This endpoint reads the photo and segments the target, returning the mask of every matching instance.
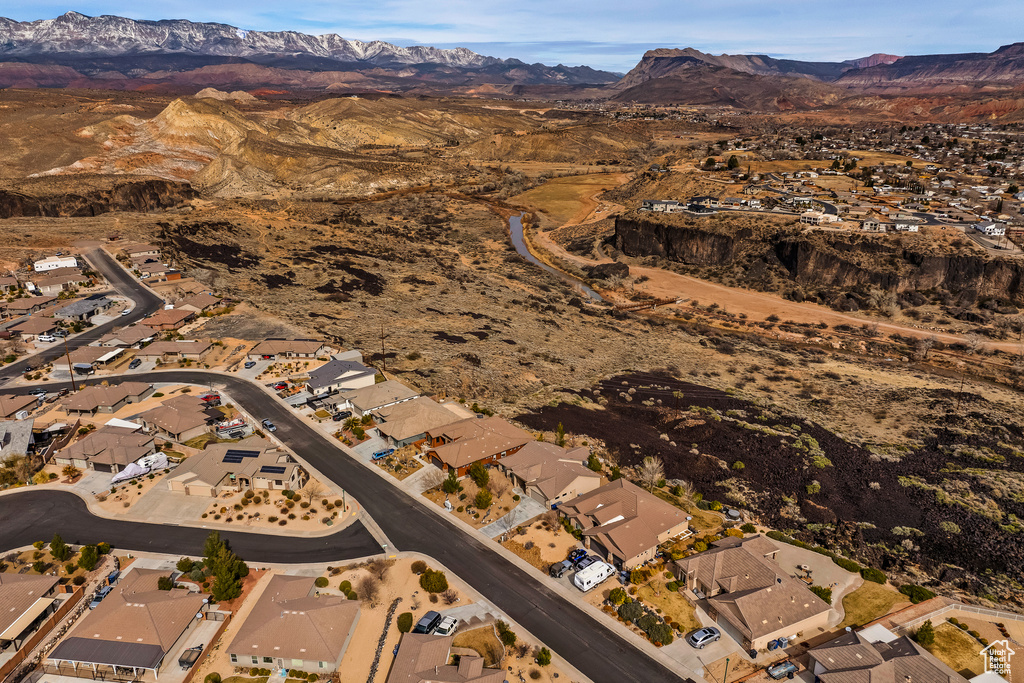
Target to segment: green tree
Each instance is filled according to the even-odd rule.
[[[822,586],[811,586],[809,590],[825,602],[830,605],[832,604],[832,591],[830,588]]]
[[[468,468],[468,474],[477,486],[481,488],[485,487],[489,481],[489,474],[487,470],[481,462],[475,462]]]
[[[930,619],[922,624],[914,634],[914,638],[920,645],[925,646],[932,645],[935,641],[935,634],[933,625]]]
[[[204,545],[204,551],[205,565],[210,569],[214,579],[211,594],[214,600],[219,602],[233,599],[241,594],[242,583],[241,579],[248,575],[248,566],[230,550],[226,543],[221,540],[218,532],[211,532]]]
[[[420,577],[420,584],[423,589],[430,593],[441,593],[448,589],[448,583],[444,572],[427,569]]]
[[[204,543],[203,557],[205,558],[207,566],[210,566],[212,560],[223,546],[224,545],[220,538],[219,532],[213,531],[208,536]]]
[[[555,434],[556,438],[556,444],[560,447],[564,447],[566,441],[565,434],[565,430],[562,423],[560,421],[557,426]]]
[[[620,479],[622,475],[618,466],[613,466],[610,471],[609,478],[610,481],[614,481]]]
[[[78,566],[85,571],[92,571],[95,567],[99,558],[99,553],[97,547],[92,545],[87,545],[82,548],[78,559]]]
[[[39,574],[43,574],[47,568],[48,565],[42,560],[36,560],[32,565],[32,569]]]
[[[158,579],[157,586],[158,590],[165,591],[169,591],[173,589],[174,585],[173,580],[168,576],[159,576]]]
[[[442,484],[442,489],[445,493],[452,494],[456,493],[461,489],[455,469],[449,469],[448,476]]]
[[[536,659],[538,665],[543,666],[547,666],[551,664],[552,656],[551,652],[547,647],[542,647],[538,653]]]
[[[727,168],[730,170],[737,168],[739,166],[739,162],[738,158],[733,154],[728,160],[727,164]]]
[[[413,614],[409,612],[404,612],[399,615],[397,619],[397,627],[400,633],[407,633],[411,631],[413,624]]]
[[[499,636],[502,642],[506,647],[510,647],[514,646],[517,640],[517,637],[506,622],[499,620],[496,624]]]
[[[71,554],[71,549],[62,539],[59,534],[55,534],[49,545],[51,554],[55,560],[62,562],[67,560]]]
[[[618,606],[623,604],[628,596],[625,591],[620,587],[616,587],[609,592],[609,599],[612,603],[614,605]]]
[[[598,457],[592,452],[588,457],[587,463],[587,467],[591,470],[595,472],[601,472],[603,468],[601,463]]]
[[[476,495],[474,502],[477,508],[482,509],[487,509],[492,504],[492,494],[487,488],[481,488]]]
[[[176,569],[181,572],[186,574],[190,572],[194,568],[195,562],[191,558],[185,557],[181,557],[176,564]]]
[[[716,164],[715,158],[709,157],[705,160],[704,165],[704,167],[708,169],[713,168]]]

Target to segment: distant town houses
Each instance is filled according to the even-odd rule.
[[[411,400],[419,396],[418,392],[395,380],[387,380],[382,382],[356,389],[341,391],[339,395],[341,399],[335,406],[340,409],[350,409],[355,415],[360,417],[368,413],[385,409],[403,402]]]
[[[100,346],[113,347],[121,347],[128,348],[137,347],[146,342],[152,341],[156,333],[152,328],[142,324],[137,324],[120,328],[101,337],[97,342]]]
[[[12,459],[24,456],[29,453],[31,447],[34,442],[34,437],[33,433],[34,421],[30,419],[22,419],[20,420],[0,420],[0,465],[7,463]]]
[[[71,303],[57,310],[54,314],[56,318],[68,321],[76,321],[83,322],[87,321],[94,316],[103,312],[111,308],[114,305],[114,301],[102,295],[94,295],[85,299]]]
[[[990,221],[986,221],[984,222],[978,223],[973,226],[974,230],[986,236],[1002,236],[1006,235],[1006,224]]]
[[[171,362],[186,360],[199,362],[203,360],[213,347],[212,343],[207,341],[191,340],[177,340],[175,341],[156,341],[135,352],[135,357],[144,360]]]

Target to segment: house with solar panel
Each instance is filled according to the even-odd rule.
[[[185,459],[165,480],[170,490],[193,496],[216,497],[223,493],[269,490],[300,490],[309,479],[308,473],[289,454],[263,438],[253,436],[234,443],[222,443],[210,445],[202,451]]]

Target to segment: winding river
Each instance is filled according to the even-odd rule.
[[[529,249],[525,241],[521,214],[510,216],[509,223],[510,237],[516,251],[528,261],[548,271],[582,291],[593,301],[600,302],[604,301],[603,297],[582,281],[539,260]]]

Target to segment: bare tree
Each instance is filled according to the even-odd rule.
[[[376,605],[380,594],[381,582],[376,575],[371,574],[363,578],[359,583],[357,589],[359,597],[372,605]]]
[[[370,573],[376,576],[379,580],[383,581],[385,574],[392,565],[394,563],[384,558],[372,558],[366,562],[365,567]]]
[[[509,535],[516,526],[521,513],[518,505],[498,520],[499,527],[504,535]]]
[[[429,469],[423,476],[423,480],[424,484],[428,490],[441,487],[446,477],[444,472],[438,468],[428,465]]]
[[[970,333],[965,339],[966,351],[968,355],[973,355],[981,350],[982,350],[982,340],[981,336],[975,333]]]
[[[929,351],[931,350],[938,341],[936,336],[933,335],[929,337],[920,339],[916,342],[915,352],[915,356],[921,360],[925,360]]]
[[[308,499],[312,502],[320,498],[324,495],[325,489],[324,485],[317,480],[311,478],[304,488],[304,491]]]
[[[696,491],[692,483],[686,480],[679,480],[677,492],[677,496],[689,504],[693,501]]]
[[[507,492],[511,485],[506,475],[500,472],[494,472],[489,479],[489,487],[496,497],[499,498]]]
[[[641,482],[651,491],[664,477],[664,469],[662,461],[658,458],[653,456],[647,456],[644,459],[640,469],[639,478]]]
[[[450,588],[441,593],[441,598],[446,605],[451,605],[459,601],[459,597],[457,591],[451,588]]]

